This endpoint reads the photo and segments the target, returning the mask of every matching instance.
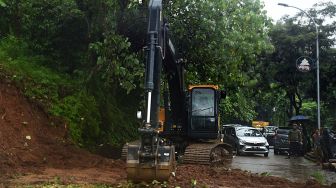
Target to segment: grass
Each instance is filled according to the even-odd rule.
[[[259,175],[263,176],[271,176],[271,173],[267,172],[264,172]]]
[[[317,171],[310,175],[312,177],[316,180],[321,184],[324,184],[325,180],[325,178],[321,172],[319,171]]]

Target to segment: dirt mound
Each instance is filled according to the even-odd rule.
[[[40,184],[47,182],[53,182],[61,184],[99,184],[103,183],[111,185],[116,185],[120,183],[126,184],[126,180],[125,163],[119,160],[108,159],[97,155],[92,154],[73,145],[67,138],[65,125],[60,122],[56,123],[46,114],[36,106],[32,105],[8,79],[0,77],[0,187],[4,186]],[[196,182],[196,187],[202,187],[202,185],[207,185],[207,187],[320,187],[320,185],[312,183],[306,184],[293,183],[287,180],[275,177],[263,176],[235,170],[219,168],[211,168],[208,166],[186,165],[179,165],[176,173],[176,177],[172,177],[169,181],[169,185],[174,186],[187,187],[191,187],[193,178]]]
[[[0,78],[0,182],[8,182],[11,177],[21,175],[33,173],[39,174],[50,171],[51,174],[57,174],[59,168],[69,171],[76,169],[86,169],[88,175],[91,168],[93,172],[98,169],[110,171],[109,175],[117,177],[125,177],[124,170],[120,171],[120,168],[123,168],[123,162],[104,158],[90,153],[75,146],[67,139],[67,132],[64,124],[56,123],[46,114],[36,106],[32,105],[6,77]],[[115,171],[117,171],[116,174],[110,174]]]

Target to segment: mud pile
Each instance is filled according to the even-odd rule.
[[[101,157],[90,153],[73,145],[68,138],[67,132],[65,124],[55,121],[46,114],[37,106],[31,104],[13,84],[5,77],[0,78],[0,183],[10,182],[15,177],[16,179],[27,174],[45,174],[41,178],[40,182],[47,178],[49,172],[51,177],[55,176],[59,173],[64,174],[70,173],[75,175],[82,176],[84,181],[86,175],[91,176],[93,172],[97,172],[101,170],[109,171],[109,176],[114,177],[115,181],[104,181],[107,182],[114,182],[119,178],[125,178],[124,165],[123,161],[117,161]],[[81,174],[82,171],[86,173]]]

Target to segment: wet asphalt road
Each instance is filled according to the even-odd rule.
[[[271,149],[268,157],[264,157],[263,155],[251,155],[235,156],[231,165],[227,166],[233,169],[239,169],[249,171],[253,173],[266,173],[269,175],[287,178],[287,179],[298,182],[305,182],[313,174],[319,173],[325,176],[325,184],[336,183],[336,172],[324,170],[317,164],[306,159],[302,157],[293,158],[289,159],[286,159],[287,155],[274,155],[273,149]]]

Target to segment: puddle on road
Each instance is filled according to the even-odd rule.
[[[240,156],[236,156],[231,163],[226,164],[226,168],[239,169],[249,171],[253,173],[266,173],[274,176],[283,177],[290,180],[298,182],[306,182],[311,176],[318,175],[323,175],[326,184],[336,183],[336,172],[324,170],[318,165],[302,157],[288,159],[283,155],[273,155],[273,152],[271,152],[268,158],[261,155]]]

